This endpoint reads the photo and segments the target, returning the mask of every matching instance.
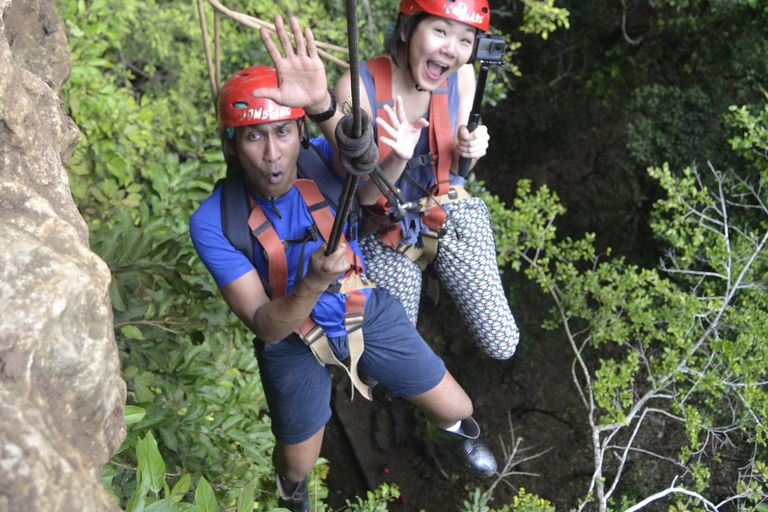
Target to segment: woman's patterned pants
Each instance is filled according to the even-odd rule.
[[[440,239],[437,256],[433,265],[438,279],[453,301],[478,345],[492,358],[505,360],[514,354],[519,338],[519,332],[511,312],[500,280],[490,214],[485,204],[481,199],[473,197],[451,203],[444,226],[446,234]],[[366,266],[366,273],[377,285],[385,288],[403,304],[412,322],[416,325],[422,282],[422,271],[419,265],[382,243],[377,233],[361,238],[360,243]]]

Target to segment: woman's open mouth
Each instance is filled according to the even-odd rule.
[[[439,63],[435,61],[430,60],[426,62],[426,73],[429,78],[433,80],[439,80],[445,72],[449,66]]]

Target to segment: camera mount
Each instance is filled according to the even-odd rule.
[[[480,34],[476,39],[475,51],[472,62],[479,61],[480,65],[472,110],[470,114],[467,126],[470,133],[476,129],[479,123],[480,117],[480,110],[484,93],[484,89],[488,71],[491,65],[499,65],[503,64],[503,58],[507,45],[502,35],[496,35]],[[462,177],[467,177],[471,160],[471,158],[461,157],[459,161],[458,174]]]

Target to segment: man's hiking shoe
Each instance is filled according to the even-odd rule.
[[[437,428],[428,422],[427,434],[434,442],[450,451],[465,468],[477,476],[490,477],[496,472],[497,466],[494,456],[483,442],[479,440],[480,430],[479,426],[473,417],[462,420],[460,432],[456,433]]]
[[[293,512],[311,512],[311,504],[308,491],[308,478],[306,477],[297,484],[296,488],[292,493],[286,492],[282,481],[282,477],[276,474],[276,482],[279,495],[279,507],[287,509]]]

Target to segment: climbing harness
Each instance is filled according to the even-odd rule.
[[[420,233],[421,244],[402,245],[403,236],[401,226],[395,222],[385,223],[381,220],[392,207],[383,195],[368,210],[371,214],[362,220],[361,236],[377,229],[382,243],[414,262],[419,264],[422,270],[430,268],[427,292],[434,304],[439,300],[439,285],[431,268],[436,258],[440,239],[444,233],[443,227],[447,215],[443,205],[472,197],[461,185],[450,185],[450,165],[452,157],[453,136],[448,99],[447,81],[445,81],[430,95],[429,153],[415,156],[409,160],[402,178],[423,191],[424,196],[407,210],[412,213],[419,213],[428,231]],[[368,67],[375,83],[377,116],[385,116],[384,105],[393,106],[391,60],[389,56],[383,55],[368,61]],[[431,163],[435,178],[432,188],[425,189],[408,174],[407,170]],[[391,150],[389,146],[381,145],[382,160]]]
[[[430,151],[429,155],[420,155],[408,162],[413,165],[424,157],[431,163],[435,174],[435,184],[429,191],[429,195],[440,196],[448,193],[450,184],[450,167],[453,144],[453,136],[448,103],[448,94],[447,83],[445,79],[438,88],[431,93],[430,105],[429,142]],[[382,117],[386,115],[384,109],[385,105],[393,106],[392,87],[391,61],[389,56],[380,56],[368,62],[368,66],[374,81],[374,85],[376,92],[376,100],[377,116]],[[445,220],[445,212],[438,204],[434,204],[421,216],[426,226],[438,232]],[[386,213],[392,206],[383,195],[375,204],[373,210],[379,213]],[[382,159],[392,151],[390,147],[382,144],[380,150]]]
[[[267,261],[267,279],[263,282],[270,299],[275,300],[286,294],[287,278],[287,263],[284,251],[289,242],[281,240],[260,206],[255,203],[243,184],[242,177],[235,174],[227,177],[222,186],[222,220],[224,234],[237,249],[246,254],[253,263],[254,237],[259,242]],[[341,293],[345,297],[346,309],[343,323],[347,331],[350,359],[348,366],[336,357],[322,328],[309,316],[295,332],[312,351],[320,365],[332,364],[344,370],[353,384],[352,397],[355,388],[367,399],[372,400],[370,387],[361,381],[357,371],[357,364],[364,350],[362,324],[365,318],[365,296],[359,290],[375,286],[362,273],[362,264],[347,243],[346,257],[350,266],[345,275],[334,283],[329,291]],[[313,180],[298,179],[294,182],[314,221],[309,237],[321,236],[325,240],[329,240],[334,218],[327,201]],[[298,268],[303,269],[303,263],[299,262]],[[306,240],[300,239],[292,242],[299,243]],[[242,214],[250,207],[250,213]],[[342,232],[341,241],[346,242]],[[313,150],[307,149],[302,151],[309,152]],[[247,218],[247,224],[242,221]]]
[[[334,283],[335,291],[344,295],[346,302],[346,310],[343,322],[347,332],[350,355],[349,368],[338,359],[331,349],[323,329],[309,316],[297,330],[297,333],[309,347],[321,365],[332,364],[342,369],[346,372],[354,386],[368,400],[372,399],[369,386],[363,383],[357,372],[357,364],[364,350],[364,341],[362,331],[362,324],[365,318],[365,296],[359,289],[373,287],[362,272],[362,265],[348,243],[346,246],[346,256],[350,267],[341,279]],[[279,298],[285,294],[285,287],[287,280],[285,250],[274,229],[260,207],[251,201],[253,206],[248,221],[249,228],[267,253],[269,282],[273,292],[271,300]],[[299,191],[312,217],[318,232],[327,242],[330,238],[334,218],[324,198],[314,182],[310,180],[298,179],[293,183]],[[346,242],[342,232],[339,239],[342,243]],[[303,268],[303,263],[299,262],[299,268]]]

